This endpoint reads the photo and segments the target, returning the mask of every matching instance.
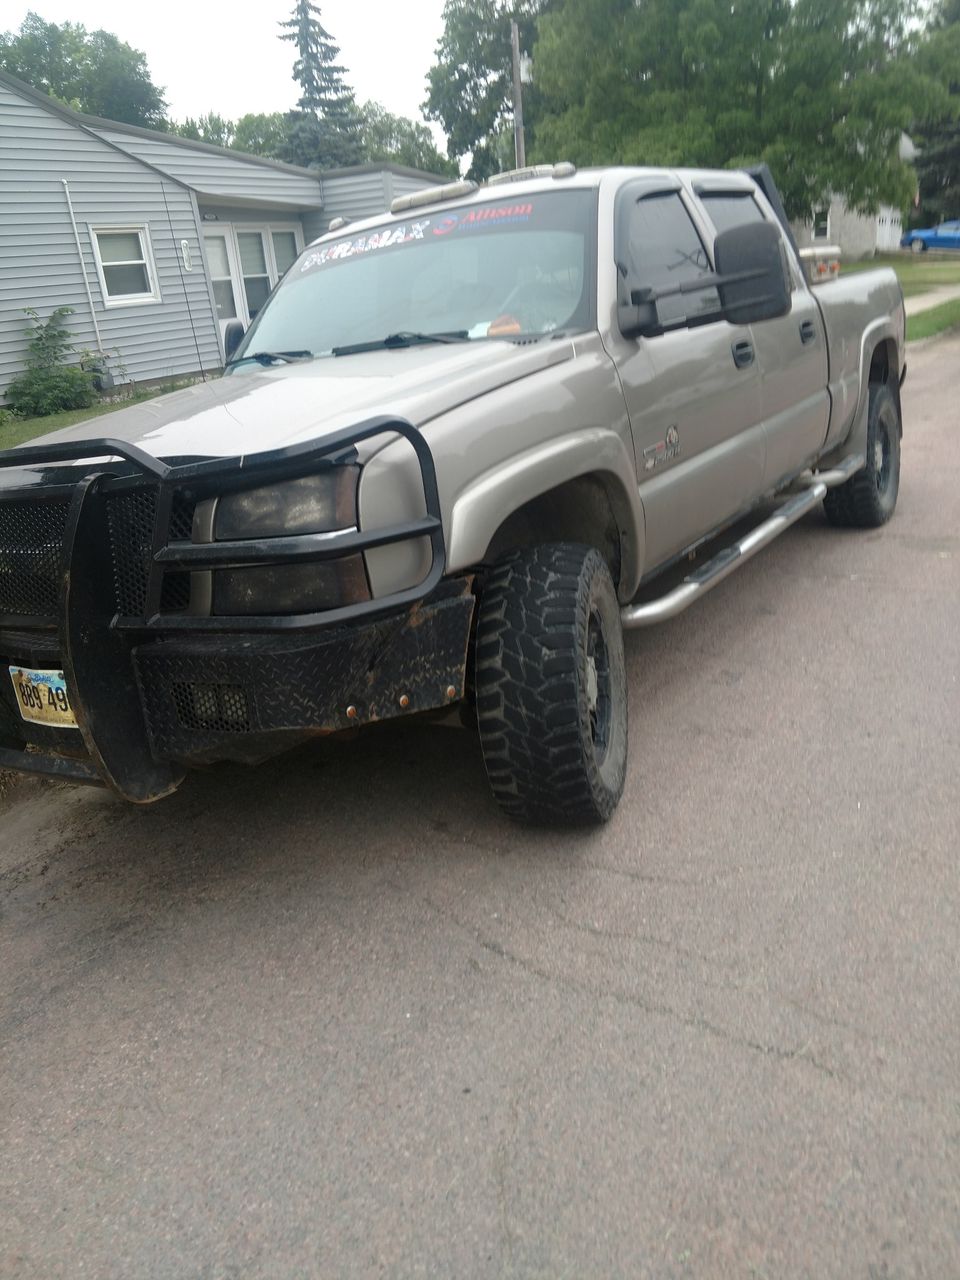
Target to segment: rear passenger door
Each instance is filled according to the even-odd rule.
[[[761,422],[760,383],[750,328],[718,319],[719,300],[714,288],[663,299],[658,308],[660,323],[675,327],[654,337],[626,338],[616,330],[610,336],[611,353],[619,372],[633,432],[646,526],[645,571],[656,567],[731,518],[761,492],[764,467],[764,442]],[[668,289],[711,273],[712,265],[705,238],[698,229],[677,183],[674,187],[639,179],[629,182],[617,193],[617,259],[622,287],[625,272],[644,287]]]
[[[817,304],[789,253],[793,277],[792,310],[785,316],[751,325],[761,380],[761,407],[765,438],[764,488],[770,489],[799,471],[814,459],[826,440],[830,415],[827,345],[822,318]],[[768,220],[751,191],[699,186],[695,190],[718,234],[733,227]]]

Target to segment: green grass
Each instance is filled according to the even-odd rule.
[[[907,337],[910,342],[933,336],[960,327],[960,299],[955,299],[907,318]]]
[[[126,407],[135,402],[134,400],[125,400],[121,402],[100,404],[87,409],[70,410],[42,417],[17,420],[0,426],[0,448],[9,448],[34,438]]]
[[[879,255],[871,259],[841,265],[841,275],[867,270],[882,266],[892,267],[898,275],[905,297],[915,296],[945,286],[960,285],[960,251],[951,257],[926,255],[916,255],[906,252]]]

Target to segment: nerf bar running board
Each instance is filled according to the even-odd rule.
[[[846,460],[841,466],[833,470],[814,474],[804,490],[788,499],[776,512],[737,542],[721,551],[663,597],[643,604],[626,606],[620,612],[624,629],[636,629],[657,624],[675,617],[744,564],[821,501],[829,488],[843,483],[866,463],[862,454]]]

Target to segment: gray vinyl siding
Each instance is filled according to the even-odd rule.
[[[27,343],[25,307],[35,307],[45,319],[60,304],[75,309],[67,321],[76,347],[93,349],[97,343],[61,179],[67,179],[74,205],[86,273],[104,346],[132,380],[157,378],[219,367],[220,352],[190,192],[85,130],[0,83],[0,347],[0,394],[23,367]],[[151,242],[161,301],[118,307],[105,307],[90,237],[90,227],[147,226]],[[179,241],[190,244],[194,271],[181,273]]]
[[[409,193],[442,183],[443,179],[430,175],[384,167],[373,170],[360,169],[323,175],[323,189],[324,205],[321,230],[326,230],[332,220],[339,216],[352,221],[374,216],[388,210],[393,199]]]
[[[343,217],[349,220],[359,220],[385,211],[389,205],[386,193],[385,175],[381,172],[356,172],[333,177],[327,176],[323,177],[323,230],[327,228],[333,219]]]
[[[134,156],[156,167],[195,190],[200,196],[257,201],[267,205],[282,205],[319,208],[321,204],[321,187],[318,179],[295,170],[278,167],[219,153],[214,150],[195,148],[136,133],[99,127],[96,132]]]

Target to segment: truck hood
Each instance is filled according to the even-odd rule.
[[[419,427],[458,405],[574,357],[573,340],[559,337],[524,345],[496,341],[391,349],[268,367],[242,366],[234,373],[105,415],[43,437],[43,444],[110,438],[134,444],[160,459],[234,456],[274,449],[323,436],[381,414],[403,417]]]

